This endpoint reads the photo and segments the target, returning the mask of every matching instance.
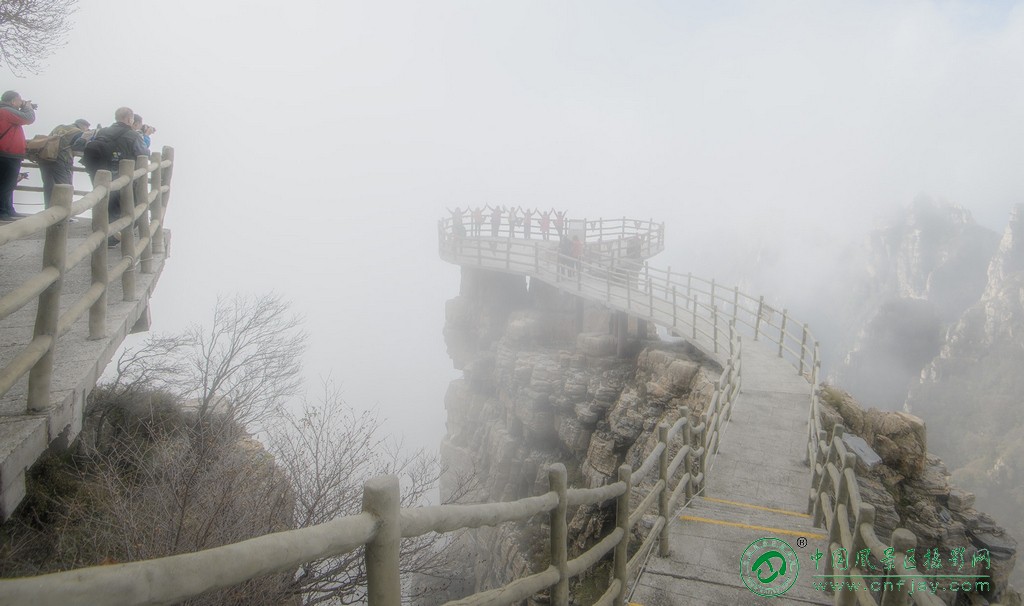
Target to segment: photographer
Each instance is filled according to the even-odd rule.
[[[0,98],[0,221],[9,221],[26,215],[16,212],[13,205],[13,193],[19,179],[21,163],[26,153],[25,136],[22,126],[34,123],[36,104],[25,100],[16,91],[5,91]]]

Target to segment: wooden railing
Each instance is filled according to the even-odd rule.
[[[557,242],[541,239],[466,234],[449,218],[439,224],[440,255],[453,263],[531,276],[611,308],[656,323],[691,339],[722,362],[723,371],[698,425],[692,425],[687,408],[674,425],[659,424],[657,445],[635,471],[628,465],[621,466],[615,483],[592,489],[568,489],[564,465],[550,466],[548,493],[512,502],[399,509],[399,482],[394,476],[375,478],[364,485],[363,513],[313,527],[273,534],[209,550],[136,563],[90,568],[23,579],[0,580],[0,605],[31,602],[38,606],[74,604],[171,604],[208,591],[228,587],[265,574],[296,569],[303,562],[344,554],[365,545],[369,603],[373,606],[400,604],[399,545],[402,538],[524,520],[547,512],[550,522],[550,566],[541,572],[448,604],[455,605],[511,604],[548,589],[554,606],[568,605],[568,581],[613,552],[613,576],[597,605],[623,604],[627,588],[657,541],[662,557],[668,553],[668,525],[678,507],[700,492],[742,384],[742,332],[778,343],[780,356],[790,356],[799,372],[817,367],[817,347],[805,325],[794,335],[786,313],[769,312],[763,301],[689,275],[657,270],[640,261],[645,253],[624,255],[586,255],[579,260],[559,255]],[[568,560],[567,521],[569,507],[608,503],[615,500],[616,528],[579,556]],[[663,227],[650,222],[616,221],[610,225],[587,220],[587,232],[602,235],[586,242],[601,243],[615,230],[648,243],[647,256],[663,246]],[[634,526],[656,505],[657,519],[638,549],[631,556],[628,542]],[[633,492],[657,467],[657,477],[651,489]],[[647,233],[629,232],[646,225]]]
[[[44,232],[43,269],[0,298],[0,322],[38,298],[38,305],[32,341],[0,371],[0,397],[24,376],[28,375],[27,413],[43,412],[50,407],[50,390],[56,343],[88,311],[89,339],[99,339],[105,336],[108,286],[115,280],[121,279],[124,300],[136,300],[135,265],[144,273],[153,273],[153,254],[164,254],[163,217],[170,193],[170,183],[173,166],[173,148],[165,147],[162,152],[120,162],[118,178],[112,181],[110,170],[97,171],[94,189],[75,200],[72,185],[55,185],[50,208],[0,227],[0,246]],[[87,259],[91,264],[91,286],[61,315],[60,307],[64,275]],[[73,250],[67,250],[68,219],[91,211],[91,234]],[[107,237],[119,233],[122,260],[110,269],[107,262]],[[109,192],[120,190],[121,218],[110,223],[108,213]],[[139,228],[139,240],[135,236],[135,226]]]

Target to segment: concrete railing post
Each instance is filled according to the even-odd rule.
[[[614,561],[613,565],[614,577],[620,582],[619,593],[615,603],[617,605],[625,604],[628,582],[628,548],[631,531],[629,524],[631,488],[631,466],[623,465],[618,468],[618,481],[625,483],[625,492],[616,499],[616,526],[623,532],[619,542],[614,549]]]
[[[909,572],[915,572],[906,568],[901,558],[897,557],[897,561],[895,569],[889,573],[892,581],[883,584],[883,589],[887,584],[893,589],[883,592],[880,606],[906,606],[909,602],[909,592],[895,588],[896,582],[907,576]],[[896,554],[906,554],[908,550],[915,549],[917,544],[916,536],[908,530],[903,528],[898,528],[892,532],[892,545]]]
[[[732,319],[734,323],[738,319],[738,314],[739,288],[738,285],[734,286],[733,309],[733,315]]]
[[[157,193],[150,207],[150,214],[151,222],[157,224],[157,228],[152,237],[152,252],[159,254],[165,254],[165,244],[163,236],[164,223],[163,212],[163,195],[161,194],[163,169],[158,168],[152,172],[150,179],[150,190]],[[159,166],[162,162],[162,154],[159,152],[154,152],[151,156],[152,162]]]
[[[673,316],[672,323],[672,327],[675,328],[677,327],[677,291],[676,286],[677,285],[673,284],[671,293],[672,299],[672,312]]]
[[[692,337],[695,341],[697,337],[697,301],[694,299],[689,299],[689,293],[688,295],[688,299],[692,305]]]
[[[131,264],[122,275],[123,301],[133,301],[137,300],[136,289],[135,261],[137,257],[134,230],[134,182],[130,180],[127,185],[122,188],[120,194],[120,218],[129,217],[133,220],[121,230],[121,248],[122,256],[129,259]],[[119,177],[133,174],[135,169],[135,160],[121,160],[119,164]]]
[[[150,235],[150,215],[151,209],[147,207],[140,215],[138,219],[139,239],[145,242],[145,246],[139,251],[140,269],[142,273],[150,274],[154,271],[152,255],[152,243]],[[138,203],[143,205],[147,204],[149,198],[148,181],[148,175],[133,180],[133,197]],[[149,157],[141,154],[136,161],[136,167],[146,169],[149,165]]]
[[[669,462],[669,443],[668,436],[669,426],[662,422],[658,427],[658,438],[663,447],[659,460],[659,477],[663,483],[659,499],[659,515],[664,520],[659,539],[659,557],[665,557],[669,556],[669,529],[670,513],[668,509],[670,493],[668,472]]]
[[[168,187],[167,191],[163,193],[161,204],[161,220],[163,220],[166,213],[166,209],[169,201],[171,180],[174,167],[174,147],[164,146],[162,153],[162,159],[167,160],[171,162],[170,166],[164,169],[161,178],[161,184]]]
[[[67,242],[67,219],[70,215],[73,193],[73,186],[63,184],[54,186],[50,208],[60,208],[63,212],[60,219],[46,230],[43,252],[43,269],[54,268],[58,271],[58,278],[39,295],[33,337],[47,336],[51,338],[46,353],[34,364],[29,372],[27,402],[28,412],[39,412],[50,408],[50,391],[57,340],[57,330],[60,312],[60,300],[65,270]]]
[[[684,457],[685,474],[689,474],[684,492],[684,497],[686,502],[690,501],[694,493],[693,486],[693,455],[694,445],[688,407],[683,407],[681,411],[682,416],[687,419],[686,423],[682,427],[684,447],[688,448],[687,453]]]
[[[107,192],[102,198],[92,209],[92,231],[102,233],[104,241],[100,245],[91,255],[91,285],[102,284],[103,290],[96,302],[90,307],[89,316],[89,339],[94,340],[103,339],[106,335],[106,328],[107,292],[109,284],[108,265],[108,250],[105,242],[109,226],[109,188],[111,180],[111,173],[107,170],[98,170],[94,179],[94,187],[107,187]]]
[[[552,589],[550,603],[554,606],[568,606],[569,600],[568,551],[567,506],[567,472],[564,464],[558,463],[549,467],[549,489],[558,495],[558,503],[550,513],[550,548],[551,564],[559,571],[559,580]]]
[[[814,526],[820,527],[822,522],[820,503],[820,494],[823,486],[820,479],[825,475],[824,466],[826,461],[825,456],[821,451],[819,444],[827,440],[827,434],[825,430],[820,429],[817,434],[813,449],[814,455],[810,463],[812,475],[811,488],[808,504],[807,514],[812,516],[812,522]],[[820,464],[821,472],[819,473],[818,468]]]
[[[719,353],[718,340],[719,333],[718,320],[718,310],[717,305],[712,304],[711,311],[713,319],[713,350],[715,354]]]
[[[364,556],[367,579],[367,597],[370,606],[399,606],[401,602],[401,586],[399,560],[401,535],[400,518],[400,502],[399,481],[396,476],[381,476],[367,481],[364,485],[362,510],[373,515],[380,522],[377,530],[370,542],[366,544]]]
[[[804,359],[807,348],[808,326],[805,322],[802,327],[802,333],[800,350],[798,375],[803,377],[805,365]]]
[[[764,304],[764,299],[763,295],[759,297],[757,313],[756,315],[754,329],[754,340],[757,341],[759,340],[759,332],[763,310]]]
[[[779,346],[778,351],[778,355],[781,359],[783,357],[785,342],[786,333],[786,329],[788,314],[788,310],[784,309],[780,329]]]

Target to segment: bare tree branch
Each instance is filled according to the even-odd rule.
[[[15,76],[20,76],[25,72],[36,74],[41,71],[43,61],[52,51],[65,43],[65,38],[70,29],[69,17],[76,9],[77,0],[0,0],[0,62],[4,63]]]

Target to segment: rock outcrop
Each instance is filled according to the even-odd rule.
[[[1024,446],[1020,438],[1024,425],[1022,413],[1024,387],[1024,276],[1024,204],[1014,209],[1000,244],[988,267],[986,286],[978,301],[967,310],[950,329],[940,352],[922,372],[920,382],[912,388],[906,402],[906,409],[927,420],[932,436],[932,449],[946,460],[958,482],[978,495],[978,504],[1005,522],[1015,536],[1024,536]],[[1017,583],[1024,583],[1024,571],[1014,577]]]
[[[947,327],[977,300],[986,287],[986,269],[999,240],[997,234],[975,223],[968,210],[960,206],[920,197],[889,227],[872,232],[862,254],[851,254],[849,258],[856,259],[840,295],[847,305],[841,314],[846,343],[839,346],[848,353],[832,373],[833,381],[848,388],[867,404],[889,410],[898,409],[924,366],[939,353]]]
[[[954,573],[991,575],[991,590],[980,595],[988,600],[1019,604],[1019,594],[1008,587],[1016,560],[1017,541],[989,515],[975,509],[975,495],[952,484],[947,468],[942,460],[928,452],[925,424],[920,418],[904,412],[884,412],[873,409],[865,410],[848,394],[825,387],[821,392],[824,409],[823,422],[830,436],[835,425],[841,424],[850,432],[862,438],[868,449],[851,449],[858,454],[857,476],[861,497],[876,508],[875,528],[877,536],[885,542],[898,526],[909,530],[918,537],[917,554],[936,548],[946,561],[953,549],[963,547],[968,567],[979,550],[988,550],[992,566],[984,570],[968,568]],[[951,605],[956,594],[940,594]]]
[[[722,369],[689,345],[664,343],[648,333],[647,324],[631,320],[626,356],[619,358],[617,342],[609,330],[612,318],[607,310],[589,306],[540,282],[505,274],[463,267],[461,295],[447,303],[444,333],[451,357],[464,376],[452,382],[445,399],[449,425],[440,451],[449,471],[442,481],[442,499],[466,502],[515,500],[548,491],[546,466],[559,461],[567,466],[571,487],[596,487],[610,482],[623,462],[637,466],[656,444],[656,427],[660,422],[674,423],[686,406],[696,421],[709,400]],[[469,590],[493,587],[544,568],[546,555],[543,521],[476,530],[462,543],[477,566],[467,572]],[[570,510],[570,556],[583,550],[613,526],[614,506]]]

